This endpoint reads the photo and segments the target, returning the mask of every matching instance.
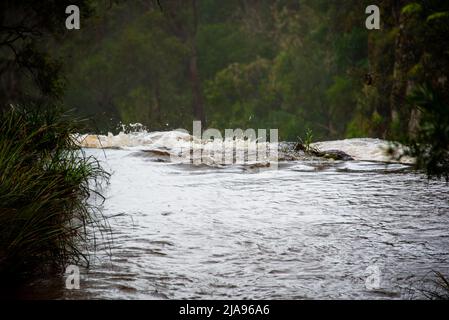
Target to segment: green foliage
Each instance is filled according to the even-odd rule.
[[[410,15],[423,12],[422,11],[422,5],[419,3],[414,2],[404,6],[402,9],[402,13],[408,15]]]
[[[440,272],[434,270],[431,274],[433,275],[432,279],[426,281],[423,285],[419,290],[427,299],[432,300],[449,300],[449,281],[447,277]]]
[[[418,168],[423,170],[431,177],[444,178],[449,182],[449,106],[441,93],[430,86],[426,85],[417,87],[408,98],[410,104],[417,107],[421,113],[420,126],[415,136],[409,139],[408,143],[410,147],[409,155],[416,157],[416,164]]]
[[[349,123],[346,132],[346,136],[350,138],[373,136],[375,132],[379,132],[384,124],[385,121],[381,114],[377,111],[377,107],[380,103],[381,98],[377,88],[373,86],[364,86],[363,90],[357,94],[356,101],[355,115]]]
[[[65,102],[79,110],[83,115],[94,116],[101,122],[110,122],[112,118],[117,118],[123,122],[141,122],[152,130],[165,129],[167,123],[173,128],[186,126],[191,118],[190,104],[185,100],[190,99],[188,83],[183,82],[182,70],[189,50],[179,38],[170,33],[170,24],[159,9],[146,7],[139,3],[128,4],[119,3],[106,13],[107,17],[86,22],[84,27],[86,31],[80,38],[66,43],[59,53],[63,56],[71,52],[73,64],[67,69],[69,86],[65,96]],[[100,36],[94,30],[104,29]],[[115,23],[107,24],[109,18]]]
[[[100,2],[86,3],[97,12],[84,20],[82,29],[49,46],[60,59],[26,59],[42,66],[42,89],[49,95],[56,92],[61,93],[65,84],[64,102],[82,114],[91,116],[98,123],[89,130],[109,130],[119,122],[140,122],[150,130],[189,129],[199,104],[203,104],[208,126],[220,129],[241,127],[279,128],[281,140],[293,140],[308,128],[312,129],[317,140],[366,136],[396,139],[408,134],[413,109],[405,103],[405,96],[419,83],[444,81],[449,70],[447,41],[449,4],[441,1],[406,1],[401,4],[390,0],[381,4],[382,28],[372,33],[365,28],[365,8],[371,2],[352,0],[335,2],[310,0],[243,1],[233,0],[224,2],[208,0],[185,1],[173,0],[162,5],[163,10],[153,1],[114,1],[107,4]],[[66,82],[57,76],[58,65],[55,61],[71,61],[65,66]],[[22,91],[29,92],[27,83]]]
[[[247,127],[252,124],[260,123],[266,119],[270,101],[269,92],[268,74],[270,66],[270,62],[265,59],[259,59],[247,65],[243,64],[232,64],[217,74],[214,79],[206,83],[205,88],[205,96],[208,102],[213,108],[207,110],[211,118],[210,125],[222,128]]]
[[[348,70],[364,68],[366,61],[366,33],[361,26],[339,34],[331,33],[333,25],[326,15],[333,14],[334,6],[317,5],[312,1],[306,1],[302,6],[294,5],[295,1],[261,2],[260,6],[244,5],[238,1],[221,2],[199,1],[199,24],[195,42],[208,125],[220,129],[240,127],[279,128],[281,139],[292,140],[308,127],[312,128],[319,139],[344,136],[346,124],[352,117],[355,103],[355,91],[358,84]],[[188,72],[191,46],[187,40],[192,34],[187,27],[192,13],[186,5],[175,1],[165,7],[163,12],[153,6],[145,6],[141,3],[115,3],[110,10],[101,9],[105,17],[88,20],[84,25],[84,33],[66,42],[60,51],[62,58],[70,53],[73,64],[67,71],[68,89],[64,101],[86,115],[95,115],[96,119],[117,117],[123,122],[141,122],[151,130],[190,127],[192,118],[191,80]],[[183,8],[172,13],[173,8]]]
[[[56,39],[62,39],[67,29],[65,30],[66,8],[69,4],[78,5],[83,19],[91,15],[91,1],[87,0],[62,1],[58,0],[37,1],[17,0],[6,0],[1,2],[0,9],[0,108],[25,101],[31,101],[58,100],[62,98],[65,83],[61,74],[62,62],[51,54],[51,43]]]
[[[304,144],[306,152],[309,152],[311,149],[311,145],[313,142],[313,134],[311,129],[310,131],[309,127],[306,131],[304,140]]]
[[[449,12],[437,12],[432,14],[427,17],[427,22],[430,22],[434,20],[445,19],[449,18]]]
[[[96,207],[86,200],[97,195],[101,197],[97,185],[109,177],[95,158],[87,156],[77,145],[74,136],[82,123],[73,121],[67,114],[63,114],[55,109],[39,109],[35,106],[29,109],[14,108],[0,113],[0,270],[2,274],[20,275],[22,271],[31,271],[49,266],[62,268],[69,263],[89,262],[85,250],[90,236],[89,227],[104,224]]]

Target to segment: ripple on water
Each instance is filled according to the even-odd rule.
[[[389,299],[410,298],[408,288],[413,287],[433,269],[448,273],[449,248],[447,186],[410,172],[405,165],[363,161],[322,163],[306,161],[291,163],[281,169],[248,174],[234,168],[225,169],[199,168],[188,170],[182,165],[148,162],[144,157],[126,156],[134,151],[106,150],[107,164],[114,172],[104,206],[104,213],[111,216],[117,213],[126,213],[111,220],[113,239],[109,256],[97,259],[84,279],[82,288],[75,294],[62,291],[61,298],[189,299],[309,299],[318,298]],[[365,284],[368,266],[377,266],[382,272],[381,288],[367,291]],[[89,150],[100,157],[103,151]]]

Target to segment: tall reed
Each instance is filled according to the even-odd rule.
[[[85,252],[93,232],[105,223],[100,210],[91,200],[91,196],[102,197],[100,186],[109,179],[109,175],[101,166],[96,158],[86,155],[76,142],[74,136],[83,124],[82,120],[75,120],[68,114],[57,108],[21,108],[13,107],[0,113],[0,274],[25,274],[35,270],[50,267],[62,268],[69,263],[85,264],[90,261]]]

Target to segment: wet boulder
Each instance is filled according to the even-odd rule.
[[[297,143],[294,148],[295,151],[301,151],[308,155],[329,159],[345,161],[349,161],[354,160],[351,156],[344,152],[340,150],[326,150],[322,151],[310,146],[308,147],[301,143]]]
[[[323,157],[329,159],[346,161],[350,161],[354,160],[351,156],[344,152],[339,150],[326,150],[324,151],[319,151],[321,157]]]

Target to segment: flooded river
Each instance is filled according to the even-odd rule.
[[[97,156],[112,174],[102,212],[109,217],[113,237],[103,240],[109,249],[106,253],[100,250],[92,261],[91,269],[82,271],[81,289],[69,291],[63,288],[63,279],[42,290],[44,295],[59,299],[349,299],[407,299],[419,297],[419,288],[432,270],[448,273],[449,245],[448,186],[443,182],[428,181],[425,176],[412,172],[407,164],[380,162],[385,159],[379,149],[380,140],[360,139],[328,143],[329,148],[342,150],[354,157],[355,161],[335,161],[315,159],[303,159],[280,163],[277,170],[236,166],[193,166],[155,159],[136,144],[128,148],[114,149],[86,149],[86,153]]]

